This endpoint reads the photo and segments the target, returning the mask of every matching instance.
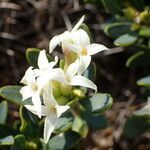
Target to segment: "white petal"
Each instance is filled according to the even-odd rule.
[[[35,92],[32,97],[32,102],[37,112],[38,117],[41,118],[41,101],[40,96],[38,92]]]
[[[70,108],[70,107],[66,105],[64,106],[62,106],[56,105],[57,113],[57,117],[59,117],[66,111]]]
[[[81,47],[78,46],[73,44],[67,43],[66,43],[65,47],[71,51],[72,51],[78,54],[79,56],[81,53],[81,49],[82,51]]]
[[[20,82],[21,83],[28,85],[33,82],[35,82],[35,76],[36,78],[35,72],[31,69],[33,69],[33,67],[29,67],[26,71],[24,76]]]
[[[80,74],[80,75],[84,73],[84,72],[88,67],[91,61],[91,56],[87,56],[89,55],[85,56],[80,56],[80,61],[79,65],[78,74]]]
[[[79,67],[79,59],[77,59],[74,63],[70,64],[67,69],[66,72],[67,79],[71,79],[77,72]]]
[[[47,83],[48,82],[50,77],[49,78],[49,74],[46,75],[45,73],[44,75],[42,75],[37,78],[38,92],[40,93],[43,88]]]
[[[51,116],[47,116],[45,117],[44,130],[44,142],[47,143],[56,125],[58,118],[55,116],[49,115]]]
[[[56,46],[60,44],[61,42],[59,36],[54,36],[51,40],[49,44],[49,52],[52,53]]]
[[[95,43],[87,46],[88,55],[93,55],[97,53],[105,50],[110,50],[108,48],[101,44],[97,44]]]
[[[96,93],[97,91],[97,86],[90,80],[85,77],[80,75],[77,75],[73,77],[71,83],[71,85],[77,86],[81,86],[93,89],[94,89]]]
[[[59,57],[55,56],[55,60],[49,63],[48,68],[51,69],[58,63],[58,58]]]
[[[43,69],[47,67],[49,63],[48,60],[46,56],[46,52],[47,51],[44,50],[40,51],[38,59],[38,67],[41,69]]]
[[[29,86],[25,86],[21,88],[20,93],[22,94],[23,100],[25,100],[31,97],[32,97],[33,93],[33,92]]]
[[[49,108],[51,107],[55,107],[55,106],[57,103],[54,97],[53,98],[52,88],[50,84],[46,84],[44,87],[43,92],[43,101],[45,105]]]
[[[82,49],[88,47],[86,46],[90,45],[90,39],[88,35],[83,29],[80,29],[76,31],[71,34],[73,42],[75,43],[73,44],[80,46]]]
[[[50,79],[53,80],[63,83],[66,83],[66,79],[65,74],[63,70],[59,68],[54,68],[56,69],[53,69],[50,75]]]
[[[29,111],[36,115],[37,115],[37,112],[34,106],[35,105],[24,105]],[[49,109],[48,111],[47,107],[42,105],[41,108],[41,116],[47,116],[49,113]]]
[[[82,17],[74,27],[71,32],[73,32],[77,30],[83,22],[85,17],[86,16],[82,16]]]

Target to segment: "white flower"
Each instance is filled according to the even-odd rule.
[[[38,87],[37,82],[35,78],[36,78],[36,75],[32,67],[29,67],[26,72],[24,77],[22,78],[21,83],[25,84],[27,86],[22,87],[20,91],[20,92],[22,95],[23,96],[23,100],[25,100],[31,97],[32,97],[32,101],[33,105],[34,106],[37,113],[40,118],[41,116],[41,106],[40,93]]]
[[[67,31],[66,31],[63,33],[59,35],[53,37],[50,42],[49,45],[49,51],[50,53],[54,50],[56,46],[62,44],[62,47],[65,47],[66,43],[72,43],[72,35],[71,37],[72,33],[73,33],[77,31],[77,30],[84,20],[84,15],[74,27],[71,32]]]
[[[56,46],[61,44],[62,48],[65,54],[67,50],[68,51],[72,51],[78,54],[78,56],[80,59],[80,66],[78,72],[78,74],[82,74],[87,68],[89,65],[91,61],[91,55],[93,55],[104,50],[108,50],[108,48],[101,44],[97,44],[97,43],[90,44],[90,39],[87,33],[82,29],[78,29],[79,27],[82,23],[84,19],[84,15],[75,26],[70,33],[68,30],[63,33],[52,38],[49,44],[49,52],[51,53],[54,49]]]
[[[57,63],[58,62],[58,58],[56,55],[55,60],[56,61],[49,62],[46,56],[46,52],[44,49],[42,52],[41,50],[38,58],[38,65],[39,69],[35,69],[35,70],[37,77],[37,81],[39,89],[40,91],[44,86],[46,83],[52,80],[54,80],[60,82],[65,82],[64,79],[63,75],[64,76],[63,70],[59,68],[53,68]]]
[[[66,105],[64,106],[59,106],[53,96],[51,87],[49,86],[51,85],[46,85],[44,89],[43,96],[44,105],[42,105],[42,109],[41,114],[43,116],[45,116],[44,129],[44,142],[47,143],[57,123],[58,118],[63,114],[61,113],[63,113],[70,108],[70,107]],[[25,105],[26,108],[33,113],[37,115],[37,114],[34,107],[31,105]]]
[[[74,63],[70,64],[67,69],[65,74],[66,74],[67,85],[68,84],[74,86],[81,86],[90,88],[95,90],[96,93],[97,91],[97,87],[92,81],[85,77],[80,75],[77,75],[79,67],[79,59],[77,59]]]
[[[80,74],[81,74],[86,70],[89,65],[91,61],[91,55],[93,55],[104,50],[109,50],[108,48],[101,44],[97,44],[97,43],[90,44],[90,39],[88,35],[84,30],[81,29],[77,30],[78,31],[72,33],[72,38],[73,44],[71,43],[67,43],[66,46],[67,48],[72,50],[73,52],[77,53],[80,60],[80,66],[78,72]]]

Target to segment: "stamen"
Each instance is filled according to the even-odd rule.
[[[81,54],[85,56],[86,54],[87,56],[87,49],[85,48],[83,48],[81,52]]]

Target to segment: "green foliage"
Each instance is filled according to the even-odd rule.
[[[73,117],[71,113],[69,112],[67,112],[63,114],[58,120],[57,124],[55,128],[54,133],[61,133],[66,131],[71,128],[73,121]]]
[[[130,57],[128,59],[126,63],[127,68],[128,67],[139,66],[150,64],[150,53],[148,52],[140,51],[136,53]]]
[[[17,134],[14,138],[15,141],[13,146],[13,150],[20,150],[18,149],[22,150],[25,150],[26,148],[26,140],[24,135],[20,134],[18,136]]]
[[[105,9],[113,14],[118,14],[122,13],[123,1],[124,0],[112,0],[114,1],[110,0],[102,0],[103,6],[104,4]]]
[[[150,132],[150,118],[146,116],[133,116],[129,118],[128,118],[125,124],[124,129],[124,135],[129,138],[131,138],[131,139],[141,135],[146,132]]]
[[[85,111],[86,112],[84,112],[80,115],[86,120],[88,124],[91,128],[96,130],[99,129],[103,129],[107,127],[107,123],[106,119],[102,116],[100,116],[94,115],[90,113]]]
[[[81,101],[82,106],[88,111],[95,114],[101,113],[105,111],[110,108],[113,102],[113,101],[112,97],[108,94],[104,93],[106,94],[97,93],[93,95],[94,96],[88,97],[88,98]]]
[[[37,62],[40,50],[36,48],[28,48],[26,51],[26,56],[27,60],[31,66],[35,67],[36,69],[38,66],[38,60]],[[47,57],[49,61],[52,61],[53,60],[52,55],[51,57],[48,53],[47,56]]]
[[[80,134],[78,135],[81,135],[84,139],[87,135],[89,130],[87,122],[80,117],[81,116],[76,116],[74,119],[72,127],[72,130],[78,133]]]
[[[10,136],[5,137],[1,139],[0,140],[0,146],[3,146],[6,145],[4,146],[9,145],[13,145],[14,144],[14,140],[13,136],[10,135]]]
[[[137,35],[133,34],[125,34],[123,35],[122,35],[115,40],[114,43],[116,46],[128,46],[132,45],[136,42],[138,38]]]
[[[0,90],[0,96],[11,102],[16,104],[19,105],[32,104],[30,99],[23,101],[22,100],[22,95],[20,93],[21,86],[3,86],[5,87],[1,87]]]
[[[41,131],[40,127],[38,123],[38,119],[37,116],[34,115],[30,112],[24,107],[22,107],[24,106],[20,107],[20,113],[19,111],[21,121],[20,132],[24,134],[27,138],[30,138],[35,139],[41,136]]]
[[[146,38],[150,38],[150,27],[144,27],[139,30],[139,35],[145,37]]]
[[[137,84],[140,86],[150,86],[150,76],[146,76],[148,77],[145,77],[137,81]]]
[[[148,104],[141,109],[134,112],[134,115],[139,116],[146,116],[150,118],[150,104]]]
[[[62,133],[55,136],[50,139],[46,147],[45,146],[45,150],[49,150],[50,149],[54,150],[57,149],[62,150],[66,150],[70,149],[76,145],[80,138],[80,136],[76,133],[71,131],[67,131],[69,132]]]
[[[116,22],[114,23],[109,24],[105,27],[104,31],[107,35],[113,38],[117,38],[126,33],[130,32],[131,24],[131,22]]]
[[[6,101],[4,101],[0,103],[0,124],[5,124],[8,112],[8,106]]]

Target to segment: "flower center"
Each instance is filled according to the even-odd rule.
[[[56,108],[55,107],[51,107],[50,109],[52,113],[56,114],[57,112]]]
[[[32,84],[31,88],[32,88],[33,91],[37,91],[38,88],[36,84]]]
[[[85,56],[86,54],[87,56],[87,49],[85,48],[83,48],[81,52],[81,54]]]

